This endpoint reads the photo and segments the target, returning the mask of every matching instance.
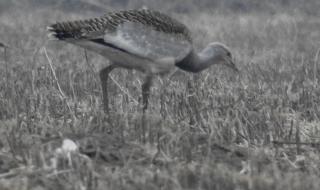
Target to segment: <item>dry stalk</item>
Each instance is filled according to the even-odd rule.
[[[63,101],[66,100],[66,97],[61,88],[58,80],[54,69],[52,63],[52,61],[48,55],[48,54],[45,47],[43,47],[43,51],[48,61],[48,63],[49,65],[53,76],[59,92],[60,94],[61,101],[62,99]],[[72,112],[72,111],[67,101],[65,101],[66,104],[71,114]]]

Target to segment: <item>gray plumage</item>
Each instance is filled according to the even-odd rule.
[[[196,53],[193,48],[190,32],[186,26],[178,21],[162,13],[155,11],[142,9],[140,10],[132,10],[113,12],[107,14],[101,17],[84,20],[73,21],[56,23],[48,27],[49,36],[61,40],[77,45],[98,53],[106,57],[110,60],[111,64],[100,71],[100,76],[102,84],[105,110],[108,111],[107,81],[109,73],[115,68],[120,67],[139,70],[146,74],[146,80],[142,87],[143,105],[143,111],[147,109],[149,93],[152,79],[155,74],[164,74],[176,67],[189,72],[198,72],[203,70],[214,64],[223,64],[237,70],[232,60],[232,56],[228,48],[224,45],[220,43],[210,43],[203,51]]]

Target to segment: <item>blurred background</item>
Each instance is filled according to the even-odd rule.
[[[74,13],[79,13],[85,11],[97,12],[97,14],[114,9],[129,9],[140,8],[144,6],[154,9],[168,12],[183,13],[218,12],[223,13],[241,13],[245,14],[252,13],[258,13],[273,14],[278,12],[295,13],[301,13],[316,16],[319,14],[318,9],[320,2],[316,0],[309,0],[307,4],[302,0],[272,0],[266,1],[244,0],[199,0],[201,1],[193,0],[166,0],[162,1],[150,0],[90,0],[86,1],[82,0],[24,0],[26,1],[12,0],[10,1],[2,0],[0,1],[1,13],[2,15],[14,12],[35,10],[44,8],[45,9],[52,10],[56,9],[63,12]]]

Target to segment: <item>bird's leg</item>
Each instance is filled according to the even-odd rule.
[[[103,96],[103,100],[104,112],[108,114],[109,113],[109,109],[108,92],[107,85],[108,81],[108,77],[111,71],[115,68],[116,68],[116,65],[112,64],[111,64],[100,71],[100,76],[102,91]]]
[[[145,143],[146,139],[146,116],[145,114],[148,107],[148,99],[150,94],[150,90],[152,83],[152,78],[154,78],[150,75],[147,75],[144,82],[142,86],[142,107],[143,111],[142,120],[142,142]]]
[[[146,111],[148,106],[148,100],[150,93],[150,88],[152,84],[152,79],[153,77],[149,75],[145,78],[145,80],[142,86],[142,103],[143,115]]]

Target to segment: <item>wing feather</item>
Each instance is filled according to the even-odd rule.
[[[168,33],[157,31],[150,27],[140,23],[131,22],[127,22],[118,26],[116,32],[112,32],[106,31],[103,38],[105,42],[125,50],[140,57],[142,57],[156,61],[165,58],[172,58],[177,61],[179,61],[189,54],[192,49],[192,44],[180,34]]]
[[[87,40],[89,45],[94,45],[90,42],[98,42],[100,46],[96,48],[101,48],[101,44],[110,45],[118,48],[135,55],[141,57],[155,61],[166,58],[172,58],[178,62],[191,52],[192,48],[192,42],[189,31],[186,26],[174,19],[166,15],[156,11],[148,10],[130,10],[126,11],[111,12],[101,17],[84,20],[58,23],[48,26],[49,36],[62,40],[76,44],[80,44],[85,47],[85,41]]]

